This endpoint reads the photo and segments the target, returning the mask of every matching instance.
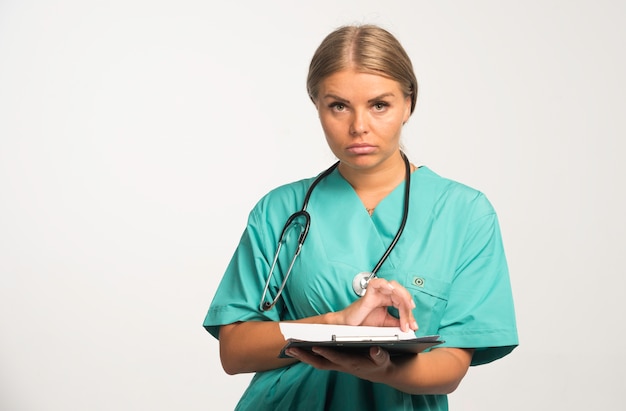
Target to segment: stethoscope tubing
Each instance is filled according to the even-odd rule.
[[[316,185],[323,179],[335,170],[341,162],[337,162],[320,174],[313,182],[306,193],[301,210],[291,215],[287,220],[281,232],[275,255],[264,288],[261,299],[261,303],[259,307],[262,311],[268,311],[275,305],[283,291],[297,257],[300,252],[308,234],[311,220],[310,215],[306,210],[311,195]],[[282,246],[285,234],[293,221],[301,217],[304,219],[303,229],[298,238],[298,245],[290,264],[286,274],[276,295],[271,302],[265,301],[266,296]]]
[[[337,162],[320,174],[313,182],[306,193],[301,210],[291,215],[287,220],[281,232],[277,246],[276,252],[263,291],[259,307],[261,311],[268,311],[276,304],[284,289],[296,260],[301,251],[309,231],[311,219],[310,215],[306,210],[311,195],[317,184],[336,169],[341,162]],[[280,254],[286,231],[294,220],[301,217],[304,219],[303,229],[298,238],[298,245],[289,265],[287,272],[276,295],[271,302],[265,301],[271,279]],[[408,218],[410,191],[410,181],[411,175],[410,164],[405,154],[401,151],[401,155],[405,164],[405,183],[403,213],[401,222],[397,233],[385,252],[369,275],[362,273],[357,274],[353,283],[354,292],[359,296],[363,296],[370,280],[375,277],[378,271],[384,263],[400,238],[405,227]]]
[[[405,176],[404,199],[402,219],[398,230],[394,238],[372,271],[370,275],[366,278],[366,282],[375,277],[378,271],[384,263],[400,238],[406,225],[408,218],[409,207],[410,191],[410,185],[411,175],[410,164],[405,154],[401,152],[405,165]]]

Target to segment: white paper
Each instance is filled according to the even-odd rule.
[[[336,325],[293,323],[281,322],[279,324],[281,332],[286,340],[291,339],[316,342],[325,341],[332,341],[336,339],[357,341],[364,340],[408,340],[416,338],[414,331],[403,332],[399,327],[381,327],[359,326]]]

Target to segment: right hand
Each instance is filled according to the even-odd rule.
[[[382,278],[374,278],[369,281],[365,295],[344,309],[336,313],[339,317],[340,323],[348,325],[379,326],[383,326],[387,327],[394,326],[400,327],[403,331],[407,331],[411,330],[416,331],[418,327],[412,311],[416,307],[412,297],[407,289],[395,281],[388,281]],[[398,310],[399,318],[393,317],[387,310],[392,306]]]

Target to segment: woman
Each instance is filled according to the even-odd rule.
[[[264,289],[285,221],[300,208],[314,179],[299,181],[275,189],[262,198],[250,213],[247,228],[220,284],[204,322],[206,329],[220,341],[220,354],[224,370],[230,374],[256,372],[237,409],[289,410],[296,409],[319,410],[375,409],[386,410],[447,410],[447,394],[455,390],[470,366],[487,363],[510,353],[518,342],[508,272],[496,215],[487,199],[479,191],[440,177],[427,168],[411,165],[401,151],[400,132],[415,108],[417,84],[410,59],[396,39],[386,30],[370,25],[343,27],[326,36],[313,57],[307,81],[308,92],[317,110],[329,146],[339,165],[317,183],[308,200],[307,208],[311,221],[307,239],[280,295],[279,290],[293,254],[296,234],[289,232],[280,256],[266,295]],[[395,326],[423,335],[440,335],[445,343],[419,355],[397,359],[376,346],[366,355],[353,355],[316,347],[313,353],[295,349],[288,350],[289,359],[277,358],[285,342],[279,328],[279,321],[307,323]],[[361,298],[352,288],[355,275],[379,266]],[[394,244],[386,258],[380,258]],[[404,231],[398,229],[405,218]],[[267,302],[265,309],[258,304]]]

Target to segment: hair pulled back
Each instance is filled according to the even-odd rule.
[[[383,76],[397,81],[400,85],[405,97],[411,96],[411,114],[414,110],[417,98],[417,82],[411,61],[401,44],[390,32],[378,26],[372,25],[362,25],[360,26],[343,26],[330,33],[322,42],[315,52],[310,64],[307,79],[307,89],[310,97],[315,103],[317,99],[321,82],[329,76],[339,71],[351,68],[361,72],[369,73]]]

